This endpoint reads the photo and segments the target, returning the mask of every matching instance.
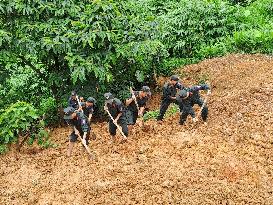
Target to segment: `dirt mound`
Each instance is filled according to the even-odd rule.
[[[91,146],[98,156],[98,162],[88,160],[86,153],[82,153],[80,143],[74,150],[74,156],[67,159],[66,155],[68,129],[62,128],[54,130],[52,136],[60,147],[44,150],[36,150],[32,152],[25,149],[16,158],[14,152],[0,157],[0,204],[127,204],[273,204],[273,157],[272,153],[273,149],[273,58],[261,55],[231,55],[226,57],[207,60],[195,65],[186,66],[182,74],[186,84],[194,84],[204,76],[210,81],[213,93],[209,99],[209,119],[207,127],[201,121],[194,125],[188,120],[185,126],[178,125],[178,114],[166,119],[161,126],[152,120],[147,122],[151,129],[147,132],[136,129],[136,133],[130,136],[129,142],[124,144],[110,144],[106,123],[98,123],[92,126],[97,136],[97,140],[91,142]],[[160,103],[157,97],[152,105]]]

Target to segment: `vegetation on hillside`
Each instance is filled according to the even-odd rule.
[[[0,93],[1,97],[0,104],[2,122],[11,121],[11,116],[7,114],[17,101],[27,102],[19,104],[22,108],[21,117],[28,114],[22,110],[34,106],[38,116],[44,115],[47,125],[53,124],[59,121],[58,112],[66,103],[71,90],[77,90],[80,96],[94,96],[100,104],[103,100],[101,94],[109,90],[121,98],[131,85],[137,88],[144,84],[153,84],[156,76],[161,75],[168,75],[178,67],[207,58],[224,55],[233,52],[273,54],[273,2],[269,0],[144,0],[80,0],[1,0],[0,5]],[[11,133],[13,128],[5,128],[10,129],[0,133],[0,144],[6,144],[15,140],[12,136],[8,141],[6,133]],[[17,134],[25,131],[28,127],[23,127]]]

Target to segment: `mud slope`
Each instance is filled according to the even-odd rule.
[[[92,126],[99,137],[91,143],[93,150],[98,154],[98,162],[89,161],[86,154],[82,154],[80,143],[74,150],[74,156],[70,158],[65,157],[67,145],[66,140],[69,130],[62,128],[55,130],[52,137],[60,146],[55,149],[40,150],[34,149],[25,149],[16,157],[12,152],[0,158],[0,204],[145,204],[268,204],[273,204],[273,107],[273,59],[262,55],[231,55],[204,61],[198,64],[185,67],[184,79],[187,84],[194,84],[196,80],[205,76],[209,78],[213,89],[213,93],[209,100],[209,121],[207,126],[199,122],[193,127],[190,118],[185,126],[178,126],[178,115],[166,119],[162,126],[153,121],[148,121],[152,128],[147,132],[136,130],[137,134],[131,136],[129,142],[125,144],[109,144],[109,137],[106,123],[96,124]]]

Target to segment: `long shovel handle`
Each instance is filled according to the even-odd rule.
[[[114,119],[107,108],[106,110],[105,108],[105,110],[108,114],[115,125],[117,127],[119,131],[122,135],[125,140],[127,139],[127,138],[118,124],[114,122],[116,121]]]
[[[80,109],[82,107],[78,97],[77,95],[76,98]],[[83,112],[82,110],[81,112]]]
[[[138,111],[139,113],[139,106],[137,102],[136,97],[132,88],[133,87],[130,87],[130,91],[132,95]]]
[[[130,91],[132,95],[137,108],[139,114],[140,109],[136,99],[136,97],[132,88],[133,87],[130,87]],[[144,125],[144,122],[143,117],[140,117],[141,119],[140,118],[141,122],[141,127],[145,126]]]
[[[88,146],[84,143],[83,138],[82,139],[80,135],[77,135],[80,137],[81,141],[85,148],[88,154],[93,157],[93,155],[90,150]],[[77,101],[80,109],[81,106],[82,107],[80,102],[78,96],[76,96]],[[80,111],[83,112],[83,110]]]
[[[83,139],[79,134],[78,136],[80,137],[81,141],[88,153],[88,154],[92,155],[92,154],[89,148],[86,144],[87,143],[84,143]]]

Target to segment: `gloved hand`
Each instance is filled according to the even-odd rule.
[[[108,108],[105,104],[104,106],[104,110],[107,111],[108,109]]]
[[[193,122],[195,123],[199,120],[197,118],[192,118]]]
[[[113,123],[116,124],[118,124],[118,120],[116,119],[114,119]]]

